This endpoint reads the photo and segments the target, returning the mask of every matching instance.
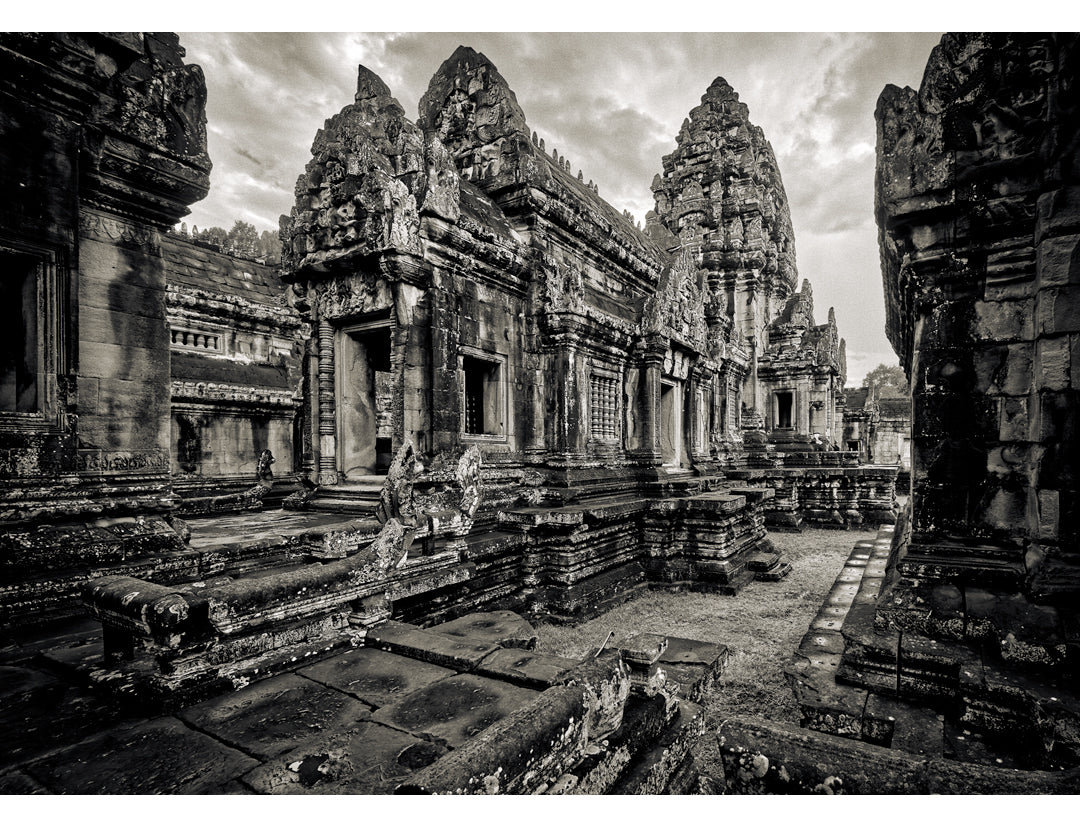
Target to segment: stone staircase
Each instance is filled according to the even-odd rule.
[[[373,516],[379,503],[381,489],[386,479],[385,475],[368,475],[355,478],[341,484],[320,486],[313,498],[305,502],[302,508],[307,510],[352,515]]]
[[[882,527],[874,540],[858,541],[786,671],[803,716],[804,728],[899,750],[929,759],[942,758],[998,767],[1056,770],[1076,764],[1079,702],[1071,688],[1020,676],[993,653],[973,642],[943,640],[884,628],[878,624],[878,596],[886,586],[886,570],[893,539],[894,527]]]

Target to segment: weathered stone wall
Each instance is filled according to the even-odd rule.
[[[161,519],[142,516],[169,510],[175,501],[169,490],[169,346],[165,306],[166,281],[161,256],[161,231],[187,213],[187,205],[206,194],[210,164],[205,150],[204,85],[199,67],[185,66],[175,34],[4,35],[0,40],[3,151],[0,155],[0,248],[9,261],[32,262],[37,300],[38,395],[32,405],[0,411],[0,521],[0,547],[8,576],[3,600],[5,616],[61,611],[91,572],[184,545]]]
[[[254,485],[262,452],[270,451],[274,459],[271,471],[280,478],[293,474],[301,458],[293,443],[301,401],[302,357],[310,328],[302,323],[298,313],[286,304],[276,268],[217,252],[172,235],[161,237],[167,285],[166,301],[171,351],[171,431],[169,444],[174,490],[185,500],[180,509],[201,508],[203,499]]]
[[[877,209],[884,274],[889,336],[909,373],[912,388],[913,452],[912,540],[897,563],[898,585],[879,605],[889,622],[903,627],[922,616],[932,619],[928,634],[985,638],[1017,661],[1061,667],[1076,644],[1075,597],[1080,586],[1077,493],[1080,309],[1076,244],[1080,238],[1077,127],[1078,122],[1077,35],[1000,34],[946,35],[932,53],[919,91],[886,87],[878,103]]]

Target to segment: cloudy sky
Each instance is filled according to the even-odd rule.
[[[875,101],[886,83],[918,87],[927,58],[941,33],[829,34],[761,33],[694,34],[554,34],[456,33],[400,34],[180,33],[189,63],[201,64],[207,80],[209,150],[214,166],[209,197],[194,206],[187,225],[231,227],[236,218],[276,231],[279,215],[291,211],[294,184],[309,158],[312,139],[325,120],[353,101],[358,63],[379,74],[412,119],[433,72],[462,43],[487,54],[515,92],[531,129],[597,184],[602,197],[641,220],[653,206],[650,185],[685,118],[714,78],[722,75],[740,95],[775,150],[791,208],[800,277],[811,279],[819,323],[834,305],[841,334],[847,341],[849,385],[858,385],[867,369],[897,361],[884,335],[884,311],[873,209]]]

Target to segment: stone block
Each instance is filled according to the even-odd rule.
[[[1080,330],[1080,284],[1041,290],[1038,296],[1038,331],[1039,335],[1058,333],[1074,333]]]
[[[1071,361],[1070,342],[1070,336],[1057,336],[1052,338],[1039,339],[1036,344],[1036,369],[1037,373],[1036,382],[1039,390],[1062,391],[1070,388],[1070,365]]]
[[[1068,186],[1039,195],[1037,203],[1037,231],[1035,242],[1041,247],[1045,244],[1048,237],[1074,235],[1080,227],[1080,186]]]
[[[1027,341],[1034,339],[1035,332],[1034,311],[1034,302],[1029,300],[994,302],[976,301],[974,307],[974,319],[972,327],[972,334],[975,339],[988,342],[1004,342]]]
[[[248,773],[242,780],[261,794],[387,794],[418,769],[428,766],[448,751],[444,746],[374,722],[366,722],[349,731],[324,734],[313,738],[286,754],[275,757]]]
[[[457,748],[488,727],[518,709],[526,706],[538,695],[537,691],[476,675],[459,675],[435,682],[375,712],[372,719],[395,728]]]
[[[349,650],[324,659],[318,663],[301,668],[298,672],[302,675],[352,695],[375,708],[380,708],[394,703],[404,697],[442,679],[456,675],[454,670],[371,647],[363,647]]]
[[[1080,284],[1080,235],[1067,235],[1044,239],[1038,248],[1037,261],[1039,286],[1043,287],[1060,286],[1070,284]]]
[[[1059,535],[1060,506],[1059,492],[1054,490],[1042,490],[1038,492],[1039,510],[1039,538],[1047,540],[1056,540]]]
[[[533,702],[501,719],[464,745],[413,775],[398,787],[398,793],[466,794],[475,793],[552,793],[551,783],[561,792],[573,789],[581,776],[565,774],[583,758],[590,735],[585,694],[572,687],[554,687],[535,698]]]
[[[513,648],[503,648],[486,657],[475,670],[478,674],[497,679],[540,689],[545,689],[555,684],[566,671],[576,666],[578,662],[570,659],[536,653],[531,651]]]
[[[109,731],[53,753],[28,765],[30,774],[58,793],[81,794],[218,794],[227,785],[257,765],[258,761],[202,733],[196,732],[174,718],[166,717],[125,729]]]
[[[526,620],[516,613],[503,610],[482,613],[473,613],[451,621],[428,628],[431,632],[468,638],[473,641],[498,645],[504,647],[512,647],[531,649],[535,647],[537,637],[534,629]]]
[[[256,682],[234,693],[217,697],[179,712],[178,717],[194,727],[263,760],[268,759],[295,747],[318,733],[349,729],[369,718],[370,707],[349,695],[298,675],[286,674]]]

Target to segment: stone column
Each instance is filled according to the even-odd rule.
[[[663,360],[663,349],[651,346],[643,358],[644,387],[642,398],[643,438],[642,457],[656,463],[661,462],[660,413],[659,408],[661,381],[661,372]]]
[[[320,320],[318,324],[318,424],[319,444],[318,485],[333,485],[338,483],[336,448],[336,414],[334,340],[335,331],[333,326],[325,320]]]

